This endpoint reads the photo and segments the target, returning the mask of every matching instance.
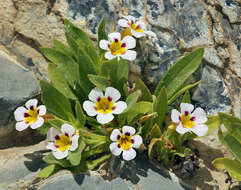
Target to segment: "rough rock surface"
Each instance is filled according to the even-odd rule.
[[[240,58],[241,30],[241,3],[237,0],[200,0],[196,1],[190,0],[148,0],[144,1],[130,0],[113,1],[109,0],[62,0],[7,0],[1,3],[0,14],[1,18],[3,18],[0,22],[0,43],[6,47],[17,59],[22,65],[35,72],[38,78],[47,78],[47,62],[38,49],[42,46],[52,46],[53,39],[58,39],[65,42],[64,33],[63,19],[68,18],[77,25],[87,31],[95,41],[97,28],[101,18],[105,16],[107,20],[107,31],[110,32],[120,29],[116,24],[121,15],[125,15],[130,14],[141,19],[147,23],[148,28],[155,32],[158,36],[158,40],[154,42],[149,40],[142,40],[138,48],[138,58],[132,68],[133,75],[141,75],[144,80],[151,86],[155,86],[169,67],[184,54],[198,47],[205,46],[205,54],[202,68],[210,68],[208,69],[200,69],[200,74],[196,75],[196,80],[205,78],[205,83],[199,85],[193,93],[197,105],[203,105],[207,102],[213,102],[205,108],[210,113],[215,113],[218,111],[227,111],[241,117],[240,102],[241,70]],[[209,81],[213,82],[211,90],[209,88]],[[212,74],[206,74],[208,70]]]
[[[4,150],[0,150],[0,190],[18,190],[22,189],[33,190],[33,189],[37,190],[77,189],[96,190],[143,190],[159,190],[160,186],[165,189],[179,190],[190,189],[190,188],[177,182],[177,178],[172,174],[172,178],[167,171],[156,167],[141,157],[137,159],[130,164],[130,168],[123,169],[123,173],[127,173],[110,181],[105,180],[99,176],[91,176],[82,174],[74,175],[67,171],[62,171],[53,176],[48,179],[42,179],[36,178],[36,174],[46,165],[41,159],[45,153],[45,142],[42,142],[33,146],[17,148],[12,148]],[[134,175],[129,175],[131,170]]]
[[[15,61],[7,54],[0,50],[0,113],[1,117],[0,118],[0,136],[1,138],[15,128],[11,124],[13,112],[16,108],[18,106],[24,102],[28,99],[34,96],[39,93],[40,89],[38,82],[33,73],[25,69]]]

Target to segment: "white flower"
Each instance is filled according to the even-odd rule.
[[[141,136],[139,135],[132,136],[134,135],[136,131],[133,127],[127,126],[123,126],[122,131],[122,135],[121,133],[118,129],[114,129],[111,134],[110,139],[115,142],[110,144],[109,148],[113,155],[118,156],[120,155],[123,150],[123,159],[128,161],[134,159],[136,156],[136,151],[132,148],[139,148],[143,141]]]
[[[41,116],[45,115],[46,113],[46,107],[43,105],[41,105],[37,107],[38,100],[36,99],[29,99],[25,104],[26,108],[22,106],[17,108],[14,112],[14,116],[16,121],[17,121],[16,126],[16,130],[21,131],[25,129],[30,125],[32,129],[35,129],[40,127],[44,124],[44,120]]]
[[[112,33],[108,34],[109,41],[105,40],[101,40],[99,44],[100,48],[104,49],[105,50],[109,50],[105,53],[104,57],[109,60],[114,59],[116,56],[118,59],[119,60],[121,56],[122,58],[127,60],[132,61],[136,59],[136,52],[132,50],[128,50],[135,48],[136,44],[136,40],[133,37],[129,36],[125,36],[121,41],[121,34],[117,32]]]
[[[128,28],[127,27],[131,30],[131,34],[137,38],[138,38],[148,35],[152,37],[156,38],[156,34],[155,33],[151,31],[147,31],[146,28],[146,27],[145,23],[141,21],[137,21],[136,23],[135,18],[136,17],[130,16],[123,16],[124,19],[120,19],[118,22],[119,25],[123,27],[124,27]]]
[[[181,106],[181,114],[175,109],[172,110],[171,117],[172,121],[178,124],[176,128],[176,131],[181,134],[183,134],[187,132],[193,132],[197,135],[200,136],[205,136],[208,130],[208,126],[204,124],[207,121],[206,114],[203,109],[199,107],[197,108],[193,111],[194,107],[192,104],[185,103],[181,103],[180,108]]]
[[[97,115],[97,121],[102,124],[108,123],[108,122],[112,121],[114,117],[113,114],[119,114],[123,112],[127,107],[127,104],[123,101],[117,101],[119,100],[121,96],[120,92],[116,89],[112,87],[107,87],[104,96],[103,93],[100,89],[96,87],[97,88],[92,89],[89,95],[88,96],[90,101],[85,101],[83,104],[83,108],[87,113],[89,116],[93,116]]]
[[[68,151],[74,151],[77,149],[78,145],[78,143],[79,135],[75,135],[75,131],[74,127],[68,124],[64,124],[61,126],[61,130],[62,134],[56,135],[55,138],[54,142],[49,142],[46,147],[46,148],[51,150],[53,151],[53,155],[57,158],[55,159],[62,159],[68,156]]]

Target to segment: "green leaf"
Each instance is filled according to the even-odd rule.
[[[215,165],[213,166],[219,170],[226,169],[228,171],[232,178],[237,179],[235,180],[241,181],[241,163],[236,160],[232,160],[227,158],[218,158],[216,159],[215,160],[211,162],[213,163],[211,164]]]
[[[41,52],[45,55],[45,57],[57,65],[57,66],[64,75],[61,77],[64,77],[67,82],[73,87],[74,87],[76,82],[79,82],[79,75],[78,68],[78,64],[75,63],[72,58],[69,57],[62,53],[55,50],[51,48],[42,48],[44,47],[40,48]]]
[[[43,158],[44,162],[48,163],[49,164],[56,164],[62,166],[64,168],[71,167],[71,164],[68,160],[64,159],[56,159],[51,152],[50,154],[49,154],[44,157]]]
[[[138,90],[134,92],[129,95],[126,100],[127,106],[127,107],[124,111],[123,113],[126,113],[127,112],[134,106],[141,94],[140,90]]]
[[[110,86],[109,82],[106,77],[104,77],[102,76],[89,74],[88,77],[91,82],[97,87],[104,91],[105,91],[105,89],[109,86]]]
[[[73,119],[72,111],[70,103],[66,97],[55,88],[47,82],[42,80],[41,79],[40,84],[42,92],[42,101],[47,108],[48,112],[51,113],[56,116],[67,121],[72,121]]]
[[[130,123],[136,116],[140,114],[144,114],[148,113],[152,111],[152,104],[151,102],[147,102],[141,101],[136,103],[135,103],[129,111],[128,110],[127,117],[127,122]]]
[[[75,57],[77,57],[77,55],[78,45],[75,41],[71,36],[70,34],[66,32],[65,35],[67,42],[71,49],[75,54]]]
[[[38,177],[43,178],[47,178],[60,170],[61,170],[61,167],[57,165],[53,164],[50,165],[41,170],[37,175]]]
[[[148,157],[151,158],[151,156],[152,150],[155,144],[159,142],[162,142],[162,138],[152,138],[152,139],[149,145],[148,146]]]
[[[221,125],[221,120],[220,122],[219,116],[207,116],[207,120],[208,119],[206,123],[205,123],[208,127],[208,131],[207,135],[211,134],[212,133]]]
[[[49,123],[44,123],[44,125],[38,128],[37,129],[38,132],[42,134],[47,134],[49,129],[52,127],[50,123],[48,122]]]
[[[80,126],[79,127],[83,126],[84,126],[86,122],[86,118],[85,114],[84,114],[80,104],[78,101],[76,101],[75,110],[77,118],[79,122],[79,124]],[[77,126],[75,126],[77,127],[79,126]]]
[[[110,73],[112,69],[112,68],[117,67],[118,62],[117,58],[114,59],[102,62],[101,67],[101,75],[107,77],[111,78],[110,77]]]
[[[219,128],[219,130],[218,135],[220,140],[228,149],[240,163],[241,161],[241,145],[239,141],[228,133],[226,133],[226,135],[223,134]]]
[[[187,103],[191,104],[191,100],[189,91],[187,90],[186,90],[184,95],[183,95],[181,103],[182,102],[183,103]]]
[[[241,120],[238,118],[228,114],[222,113],[221,112],[219,113],[218,114],[221,121],[225,126],[231,135],[235,137],[237,141],[238,140],[241,144]]]
[[[71,36],[75,41],[78,45],[78,46],[83,48],[87,55],[89,55],[92,60],[94,64],[98,64],[99,60],[99,58],[91,40],[87,34],[82,30],[73,25],[71,22],[66,19],[65,18],[64,22],[68,32],[69,32]]]
[[[99,46],[100,39],[101,40],[107,40],[108,38],[108,37],[105,30],[105,18],[102,18],[102,19],[99,25],[98,30],[98,45],[100,54],[104,54],[105,52],[105,50],[101,49]]]
[[[57,40],[54,40],[54,48],[58,51],[70,57],[74,57],[74,54],[70,47],[67,46],[63,43]]]
[[[80,164],[82,151],[83,151],[86,145],[85,142],[80,139],[79,140],[79,144],[77,150],[73,151],[73,152],[71,151],[70,150],[67,158],[73,166],[76,166]]]
[[[158,117],[156,119],[155,117],[155,122],[156,122],[162,130],[163,123],[166,113],[168,110],[167,100],[167,96],[165,87],[162,87],[162,88],[155,101],[153,107],[153,111],[158,113]]]
[[[135,82],[136,86],[135,85],[135,89],[140,90],[141,90],[142,94],[140,98],[140,101],[147,101],[152,102],[152,95],[147,87],[144,83],[140,78],[137,78]]]
[[[181,87],[184,83],[191,75],[192,73],[196,71],[200,64],[204,53],[204,48],[199,48],[190,53],[184,57],[172,66],[167,72],[159,83],[156,89],[154,94],[157,96],[163,86],[166,86],[167,96],[169,100]]]
[[[53,119],[49,120],[50,125],[59,130],[61,130],[61,126],[66,123],[66,122],[58,118]]]
[[[85,92],[86,97],[90,91],[94,86],[90,81],[88,77],[88,74],[96,74],[96,71],[94,66],[88,54],[87,54],[79,49],[77,51],[78,53],[77,58],[77,62],[79,66],[80,85],[81,89]]]
[[[172,103],[180,96],[186,91],[194,87],[200,83],[201,83],[201,80],[193,84],[188,85],[181,89],[172,96],[168,101],[168,105]]]
[[[49,63],[48,66],[48,73],[52,83],[54,87],[58,90],[65,96],[68,98],[72,99],[76,99],[75,95],[72,92],[69,86],[67,81],[65,79],[64,75],[59,68],[54,65],[55,64]]]
[[[123,87],[124,83],[126,83],[128,79],[129,70],[129,66],[127,62],[125,60],[121,59],[117,64],[112,64],[112,66],[110,72],[110,77],[111,85],[117,89],[123,94]]]

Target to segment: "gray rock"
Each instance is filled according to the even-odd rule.
[[[1,114],[0,121],[0,136],[6,135],[9,131],[14,128],[10,125],[9,126],[9,121],[11,121],[13,117],[13,111],[19,106],[27,100],[39,93],[40,89],[37,79],[34,76],[30,71],[26,70],[15,61],[11,58],[4,52],[0,51],[0,116]]]
[[[13,190],[20,189],[32,182],[36,177],[37,174],[46,164],[42,161],[43,153],[45,150],[45,143],[41,143],[33,146],[17,148],[9,148],[11,149],[0,150],[0,190]]]
[[[231,104],[229,96],[230,96],[228,89],[226,85],[222,80],[220,74],[212,68],[206,65],[203,69],[202,72],[202,83],[198,85],[198,87],[195,91],[192,98],[199,103],[196,104],[199,105],[204,108],[207,112],[209,114],[214,114],[220,111],[229,109]]]
[[[77,189],[90,190],[88,189],[95,190],[134,190],[138,189],[145,190],[160,190],[160,187],[164,189],[171,190],[177,190],[192,189],[183,183],[182,185],[176,181],[171,176],[165,169],[161,169],[155,166],[146,159],[140,156],[133,161],[125,163],[124,167],[121,171],[120,176],[110,181],[106,181],[101,177],[97,176],[79,175],[73,175],[69,173],[61,173],[56,175],[51,178],[47,179],[41,186],[40,184],[39,190],[46,190],[69,189],[73,190]]]

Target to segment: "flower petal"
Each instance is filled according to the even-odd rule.
[[[79,135],[74,135],[71,139],[72,143],[70,147],[69,148],[70,151],[75,151],[78,147],[78,143]]]
[[[201,136],[205,136],[207,134],[208,130],[208,126],[203,124],[199,124],[201,125],[195,125],[192,129],[191,127],[191,131],[193,131],[196,135]]]
[[[131,31],[132,35],[136,37],[136,38],[140,38],[146,35],[145,34],[144,32],[136,32],[136,31],[131,29]]]
[[[118,102],[114,104],[115,108],[112,112],[114,114],[119,114],[123,112],[127,107],[127,106],[126,102],[122,101],[118,101]]]
[[[195,107],[191,104],[185,103],[181,103],[180,106],[181,110],[181,114],[182,114],[186,111],[190,112],[189,113],[190,115],[193,110],[194,108]]]
[[[116,89],[112,87],[107,87],[105,91],[105,97],[109,97],[107,96],[111,97],[114,102],[115,102],[120,99],[121,95],[119,91]]]
[[[122,135],[121,134],[120,130],[118,129],[114,129],[111,134],[110,137],[111,140],[113,141],[117,141],[118,140],[118,136]]]
[[[124,19],[119,19],[118,21],[118,25],[120,25],[122,27],[129,27],[128,20]]]
[[[46,146],[46,148],[54,151],[57,151],[57,148],[56,148],[54,143],[52,142],[48,142]]]
[[[101,40],[99,43],[100,48],[106,50],[108,50],[109,49],[108,44],[109,46],[109,41],[105,40]]]
[[[124,54],[120,55],[122,58],[127,60],[132,61],[136,59],[136,51],[132,50],[127,50]]]
[[[132,149],[124,150],[123,153],[123,159],[127,161],[134,159],[136,156],[136,151],[135,150],[131,148]]]
[[[62,151],[56,150],[58,151],[53,151],[53,155],[54,155],[56,159],[62,159],[68,156],[68,150],[64,151]]]
[[[144,31],[144,33],[152,37],[157,38],[156,34],[154,32],[150,31]]]
[[[97,121],[102,124],[105,124],[113,120],[114,118],[115,117],[111,114],[98,114],[97,117]]]
[[[20,107],[18,107],[14,112],[14,116],[16,121],[23,121],[24,119],[24,113],[27,113],[28,110],[22,106]]]
[[[103,97],[103,93],[99,88],[95,87],[96,88],[92,89],[88,96],[89,100],[94,101],[92,102],[97,102],[97,99],[101,97]]]
[[[115,58],[115,57],[117,57],[112,54],[111,53],[110,51],[107,51],[104,55],[105,58],[109,60],[111,60]]]
[[[139,25],[144,32],[146,29],[146,24],[144,22],[140,21],[136,22],[137,27]]]
[[[36,107],[37,107],[38,100],[36,99],[32,99],[28,100],[25,104],[25,106],[29,109],[31,106]]]
[[[179,124],[176,128],[176,130],[179,134],[183,134],[190,131],[189,130],[188,128],[184,128],[180,122]]]
[[[83,109],[88,113],[86,114],[90,116],[94,116],[98,113],[97,112],[95,109],[95,104],[93,102],[89,101],[85,101],[83,104]]]
[[[130,126],[123,126],[122,128],[122,132],[123,134],[128,133],[130,134],[130,136],[134,135],[136,131],[135,128],[134,128]]]
[[[128,20],[128,21],[132,21],[135,22],[135,17],[131,16],[132,15],[129,15],[125,16],[121,16],[124,18]]]
[[[134,139],[134,144],[133,142],[132,147],[137,148],[139,148],[142,143],[143,143],[143,140],[141,136],[139,135],[134,135],[136,136],[132,136],[133,141]]]
[[[129,36],[125,36],[123,39],[122,41],[121,39],[121,42],[126,44],[126,49],[131,49],[136,47],[136,41],[133,37]]]
[[[108,38],[109,38],[111,42],[115,40],[115,39],[120,40],[121,38],[121,34],[118,32],[114,32],[109,34],[108,33]]]
[[[40,107],[39,105],[37,109],[39,110],[39,116],[42,116],[46,114],[46,106],[44,105],[40,105]]]
[[[109,147],[110,150],[113,155],[118,156],[121,154],[122,150],[122,149],[118,147],[118,143],[116,142],[112,143],[111,143]]]
[[[38,118],[35,122],[30,124],[30,125],[32,129],[36,129],[40,127],[44,124],[44,119],[42,117],[38,117]]]
[[[207,120],[206,114],[204,110],[201,108],[199,107],[195,109],[191,115],[193,117],[195,117],[194,122],[197,124],[201,124],[206,122]]]
[[[173,122],[178,123],[180,122],[179,116],[180,118],[180,113],[177,111],[179,110],[173,109],[171,113],[171,118]]]
[[[23,121],[19,122],[17,122],[16,125],[16,130],[18,131],[22,131],[26,129],[26,128],[30,125]]]
[[[61,127],[61,132],[63,133],[67,133],[70,137],[74,134],[75,130],[73,126],[69,124],[63,124]]]
[[[48,130],[47,135],[47,140],[50,141],[54,141],[55,140],[55,136],[60,134],[60,131],[53,127],[52,127]]]

